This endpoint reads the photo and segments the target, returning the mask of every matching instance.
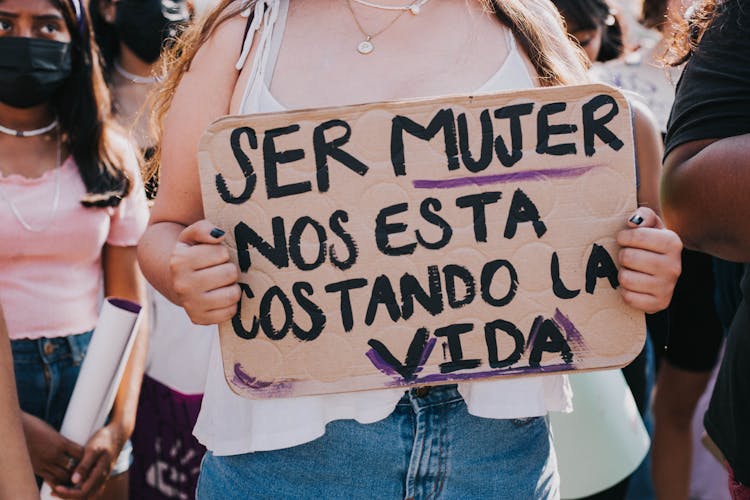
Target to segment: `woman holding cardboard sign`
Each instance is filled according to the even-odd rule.
[[[186,309],[196,323],[214,323],[232,319],[241,295],[237,271],[222,243],[224,233],[203,218],[197,160],[198,141],[205,127],[226,113],[254,113],[472,92],[570,84],[586,80],[578,55],[563,33],[559,18],[546,2],[503,1],[490,3],[454,1],[400,3],[396,1],[295,1],[225,2],[186,39],[163,91],[162,112],[167,110],[161,154],[161,182],[149,229],[139,245],[140,259],[153,285]],[[321,498],[554,498],[558,496],[556,466],[545,414],[571,406],[566,377],[554,376],[401,390],[394,389],[323,396],[247,401],[233,394],[224,382],[217,345],[196,433],[210,451],[204,460],[197,494],[203,498],[257,497]],[[643,208],[622,224],[621,284],[625,300],[646,312],[661,309],[668,301],[679,270],[679,238],[664,228],[652,209]],[[641,187],[655,207],[655,172],[643,173]]]
[[[0,4],[0,149],[3,159],[0,166],[0,296],[12,344],[13,360],[25,435],[35,473],[53,487],[56,495],[63,498],[88,498],[100,491],[112,472],[119,477],[107,483],[106,498],[125,498],[130,454],[126,445],[134,420],[146,338],[140,335],[117,395],[110,421],[82,445],[61,436],[60,428],[96,322],[102,287],[105,295],[142,300],[143,281],[137,266],[134,246],[146,225],[147,209],[135,158],[124,137],[114,130],[108,111],[108,95],[98,64],[98,54],[82,2],[75,0],[6,0]]]

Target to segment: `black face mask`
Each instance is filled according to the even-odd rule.
[[[189,18],[189,12],[186,0],[121,0],[116,5],[115,29],[121,41],[131,49],[138,58],[147,63],[153,63],[159,58],[163,43],[166,39],[175,35],[179,24],[187,22]]]
[[[28,108],[48,101],[52,96],[70,76],[72,67],[69,43],[36,38],[14,37],[0,37],[0,101],[15,108]]]

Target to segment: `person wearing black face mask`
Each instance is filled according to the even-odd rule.
[[[147,137],[146,114],[140,112],[147,97],[156,85],[155,72],[161,51],[191,18],[192,5],[187,0],[91,0],[91,16],[96,38],[103,55],[105,76],[113,96],[113,112],[117,120],[128,129],[132,130],[133,137],[138,147],[147,158],[152,147]]]
[[[153,311],[148,359],[133,437],[133,462],[129,473],[131,498],[146,500],[176,497],[194,499],[200,462],[205,450],[192,434],[200,404],[207,371],[210,348],[210,327],[194,325],[181,307],[176,306],[151,289],[151,307]],[[142,110],[148,94],[158,86],[153,70],[161,64],[157,58],[166,36],[172,37],[178,34],[191,9],[191,5],[183,1],[139,0],[91,0],[91,15],[96,35],[108,65],[108,82],[114,98],[114,114],[116,119],[129,130],[134,143],[146,159],[153,144],[147,132],[147,113]],[[146,186],[151,194],[155,191],[155,183]]]
[[[163,43],[170,37],[176,36],[176,24],[187,22],[189,15],[186,1],[164,0],[120,0],[116,5],[115,28],[120,40],[126,45],[143,61],[149,63],[154,63],[159,57]]]
[[[49,100],[70,75],[71,69],[70,44],[54,40],[39,39],[22,37],[5,37],[0,40],[0,101],[13,107],[25,109],[39,105]]]
[[[126,500],[131,436],[145,358],[146,328],[140,330],[108,420],[86,443],[75,443],[59,433],[92,334],[102,293],[145,304],[145,288],[135,260],[135,246],[149,216],[136,158],[111,119],[108,92],[98,63],[99,57],[82,0],[3,0],[0,4],[0,243],[0,306],[5,313],[25,438],[37,482],[45,481],[59,498],[94,498],[99,491],[107,499]]]

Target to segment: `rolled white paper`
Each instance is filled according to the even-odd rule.
[[[104,302],[86,354],[61,427],[60,433],[67,438],[83,446],[87,443],[91,436],[104,425],[111,409],[136,336],[141,307],[137,304],[123,299],[107,298]],[[40,493],[42,500],[52,500],[51,489],[45,482]]]
[[[650,445],[650,440],[632,395],[619,369],[569,375],[573,391],[574,412],[566,414],[550,412],[550,419],[559,470],[561,499],[573,499],[588,496],[613,486],[632,473],[644,459]]]

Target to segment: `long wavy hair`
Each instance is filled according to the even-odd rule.
[[[669,50],[666,59],[667,64],[674,66],[678,66],[684,63],[690,58],[697,47],[706,30],[714,20],[719,10],[722,5],[731,3],[736,0],[704,0],[699,3],[693,5],[684,19],[679,20],[670,38]]]
[[[587,82],[585,55],[571,40],[560,34],[565,32],[560,14],[548,0],[479,0],[487,10],[493,13],[499,21],[509,28],[535,68],[541,86],[553,86]],[[149,107],[152,111],[151,133],[157,146],[155,153],[146,166],[144,178],[157,178],[161,152],[159,147],[164,117],[171,104],[172,98],[183,76],[187,72],[198,49],[210,36],[218,25],[241,12],[255,2],[240,2],[236,0],[221,0],[212,11],[185,31],[170,50],[162,55],[162,73],[164,77],[160,88],[154,93]],[[560,28],[559,33],[545,28],[557,24]]]
[[[90,19],[84,11],[80,25],[70,1],[50,0],[62,14],[71,37],[72,72],[70,76],[52,98],[52,106],[59,120],[63,143],[74,158],[87,192],[81,202],[85,207],[100,207],[117,206],[123,198],[129,194],[132,184],[124,168],[124,160],[113,145],[115,125],[110,115],[110,96],[101,71],[98,48],[93,41]]]

